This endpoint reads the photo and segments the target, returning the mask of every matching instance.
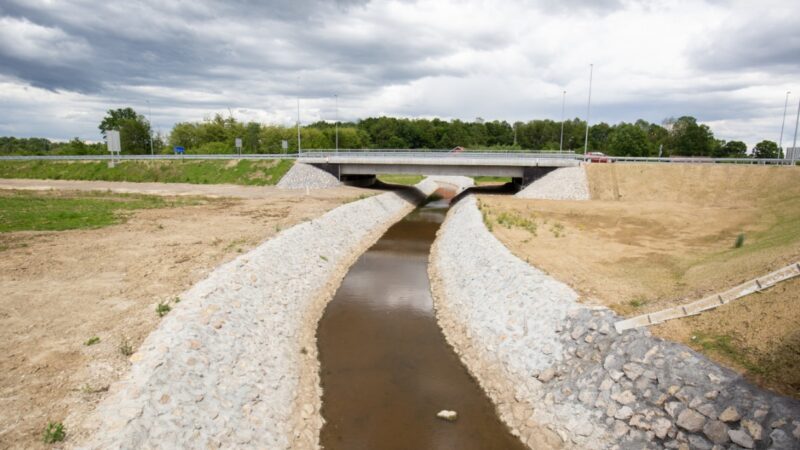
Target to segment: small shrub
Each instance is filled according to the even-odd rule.
[[[174,303],[176,304],[180,303],[181,300],[180,297],[175,297],[173,300]]]
[[[100,342],[100,338],[98,336],[94,336],[90,338],[83,344],[86,346],[91,346],[96,344]]]
[[[133,353],[133,349],[130,343],[127,338],[123,338],[120,343],[119,348],[120,353],[124,356],[127,357],[131,356]]]
[[[171,308],[168,303],[164,302],[159,302],[157,306],[156,307],[156,312],[160,318],[161,317],[162,317],[171,311]]]
[[[66,433],[63,424],[60,422],[50,422],[44,430],[43,439],[44,443],[51,444],[65,440]]]
[[[320,259],[322,259],[322,260],[327,262],[328,260],[328,258],[322,255],[319,255]]]
[[[735,241],[734,248],[740,248],[743,246],[745,239],[745,235],[742,233],[740,233],[737,237]]]

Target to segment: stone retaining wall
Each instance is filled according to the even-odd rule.
[[[468,196],[451,209],[432,250],[430,267],[437,317],[447,338],[497,406],[500,416],[518,436],[532,448],[671,448],[724,449],[753,448],[800,449],[800,403],[754,387],[732,371],[722,368],[682,345],[654,338],[645,329],[629,330],[618,335],[613,326],[618,317],[606,308],[591,308],[577,303],[578,295],[570,288],[517,258],[485,228],[474,197]]]
[[[222,266],[181,296],[181,300],[131,358],[133,364],[127,376],[113,385],[107,398],[100,404],[86,425],[95,431],[85,448],[317,448],[322,421],[315,326],[350,265],[392,225],[438,187],[428,179],[417,185],[418,191],[393,191],[341,206],[320,217],[286,230],[255,249]]]

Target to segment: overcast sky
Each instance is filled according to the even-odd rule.
[[[711,126],[718,138],[744,140],[751,146],[760,139],[779,139],[786,90],[793,90],[783,143],[791,141],[800,87],[800,8],[795,0],[643,0],[546,0],[338,1],[282,0],[261,1],[157,0],[117,2],[106,0],[0,0],[0,135],[100,140],[97,126],[107,109],[129,106],[151,116],[155,128],[167,133],[175,122],[200,120],[218,112],[244,120],[289,124],[294,122],[297,96],[301,98],[301,122],[335,119],[335,95],[339,94],[339,116],[343,121],[378,115],[504,120],[561,119],[561,91],[566,90],[566,116],[585,118],[590,62],[595,64],[591,122],[616,122],[642,118],[659,123],[668,116],[692,115]]]

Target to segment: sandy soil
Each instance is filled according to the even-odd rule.
[[[0,252],[0,408],[0,448],[45,448],[40,435],[49,421],[63,421],[68,432],[77,425],[103,396],[109,385],[128,369],[129,363],[119,348],[126,340],[134,351],[159,320],[154,308],[160,301],[174,302],[184,290],[203,278],[215,267],[265,240],[281,229],[319,215],[368,191],[354,188],[341,188],[303,193],[283,191],[273,188],[222,187],[125,183],[0,180],[0,185],[34,189],[54,187],[118,190],[179,195],[201,194],[239,198],[221,198],[186,207],[136,211],[126,223],[96,230],[77,230],[62,232],[19,232],[0,235],[0,243],[10,249]],[[93,336],[100,337],[100,343],[87,347],[83,343]]]
[[[674,166],[596,165],[587,167],[593,202],[532,200],[486,195],[479,196],[497,237],[517,255],[574,287],[586,302],[606,305],[626,316],[655,311],[720,291],[800,259],[800,185],[798,168],[749,166]],[[800,304],[791,289],[780,287],[760,295],[775,301],[751,301],[756,295],[690,319],[678,320],[652,330],[658,335],[684,342],[776,389],[797,396],[797,377],[788,373],[800,360],[797,332],[800,319]],[[732,341],[733,358],[718,345],[703,346],[690,338],[703,331]],[[762,367],[763,355],[789,347],[793,348],[779,364],[773,359],[769,369]],[[745,245],[737,249],[733,245],[739,233],[745,233]],[[497,222],[504,213],[506,226]],[[770,372],[768,382],[760,372]]]

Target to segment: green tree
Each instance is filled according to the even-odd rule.
[[[714,155],[716,157],[742,157],[746,156],[747,150],[747,146],[744,142],[738,141],[729,141],[724,143]]]
[[[114,110],[108,110],[107,114],[100,123],[99,128],[104,138],[107,136],[107,131],[112,130],[118,130],[120,133],[120,138],[123,152],[128,153],[139,154],[150,153],[150,147],[151,131],[149,122],[141,115],[137,113],[131,108],[121,108]]]
[[[610,155],[619,156],[648,156],[650,147],[646,131],[641,126],[633,124],[621,123],[615,126],[608,140],[607,150]]]
[[[668,141],[670,153],[674,155],[685,156],[710,156],[712,152],[715,142],[713,134],[707,125],[702,124],[698,124],[696,118],[689,116],[683,116],[671,123],[670,137]]]
[[[775,142],[767,140],[763,140],[756,145],[753,150],[753,156],[756,158],[778,158],[782,157],[780,150]]]

